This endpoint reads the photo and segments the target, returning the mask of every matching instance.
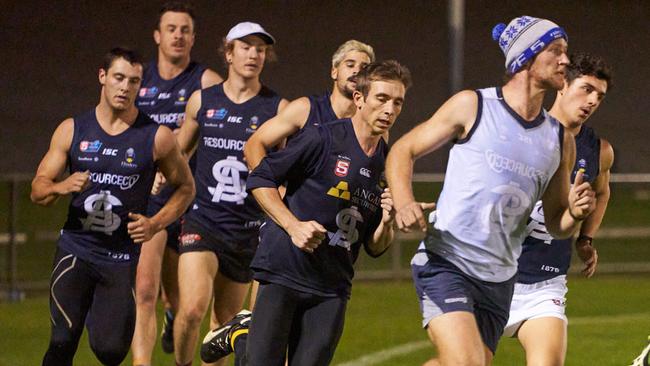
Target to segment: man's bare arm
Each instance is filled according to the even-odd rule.
[[[422,156],[438,149],[446,143],[455,138],[464,138],[476,119],[478,104],[477,92],[466,90],[455,95],[439,108],[430,119],[422,123],[396,141],[387,158],[386,171],[389,186],[391,190],[396,211],[396,221],[398,228],[404,231],[409,231],[413,229],[426,230],[426,223],[421,206],[415,199],[411,187],[414,161]]]
[[[176,139],[181,153],[185,158],[187,160],[189,160],[197,145],[199,133],[198,112],[201,106],[201,91],[197,89],[190,97],[186,106],[185,118],[176,135]]]
[[[286,138],[294,134],[304,126],[309,115],[310,109],[310,102],[308,98],[304,97],[290,102],[283,108],[279,108],[279,113],[274,117],[263,123],[260,127],[247,141],[244,147],[244,155],[249,169],[253,170],[262,160],[266,156],[266,152],[270,149],[283,143]]]
[[[203,73],[201,79],[201,88],[204,89],[209,87],[220,83],[223,82],[223,78],[217,73],[214,71],[210,69],[206,69]]]
[[[155,139],[154,157],[160,170],[166,178],[168,184],[175,188],[174,193],[162,208],[152,217],[148,218],[142,214],[134,213],[129,213],[129,217],[132,221],[127,226],[129,234],[136,244],[147,241],[157,232],[169,225],[183,214],[194,198],[195,192],[194,180],[186,160],[182,156],[176,143],[173,132],[165,127],[159,127]]]
[[[576,252],[579,258],[583,261],[584,265],[582,272],[585,276],[590,277],[595,273],[598,260],[598,254],[596,249],[592,244],[592,240],[599,228],[602,222],[608,203],[610,195],[610,189],[609,185],[610,177],[610,172],[614,159],[614,154],[612,146],[605,140],[601,138],[600,159],[600,171],[593,185],[596,197],[596,206],[594,211],[583,223],[580,228],[580,234],[575,242]]]
[[[561,239],[570,237],[577,229],[582,222],[593,210],[595,206],[594,193],[588,182],[583,182],[583,172],[579,171],[576,175],[573,186],[570,182],[570,177],[575,161],[575,138],[570,133],[564,133],[562,161],[550,181],[542,197],[545,221],[545,225],[549,233],[555,238]]]
[[[63,121],[57,128],[52,136],[50,147],[40,163],[35,176],[32,182],[32,188],[30,196],[32,202],[40,205],[47,206],[55,202],[60,197],[75,192],[79,192],[85,189],[89,183],[89,172],[75,172],[65,179],[61,180],[67,165],[68,154],[73,137],[74,131],[74,122],[71,118]]]
[[[323,226],[314,220],[306,221],[300,221],[289,209],[282,200],[280,193],[277,188],[265,187],[260,187],[252,190],[253,195],[260,206],[270,218],[286,231],[291,238],[294,245],[304,251],[311,253],[319,246],[324,239],[327,231]]]

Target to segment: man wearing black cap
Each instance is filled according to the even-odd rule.
[[[174,323],[175,356],[178,365],[188,365],[193,361],[201,321],[212,299],[217,322],[222,323],[231,318],[242,308],[252,277],[249,266],[257,247],[258,231],[263,215],[253,198],[246,193],[247,168],[243,160],[243,146],[250,135],[264,122],[275,115],[288,102],[260,82],[260,76],[266,61],[273,57],[272,46],[275,42],[274,38],[258,24],[244,21],[233,27],[224,39],[222,49],[228,69],[228,78],[224,83],[192,93],[187,105],[186,118],[177,138],[182,152],[188,155],[196,148],[197,163],[195,172],[197,197],[184,219],[179,247],[180,256],[178,270],[180,299],[178,313]]]
[[[506,68],[509,79],[503,87],[463,91],[453,96],[430,118],[397,141],[387,159],[387,176],[394,198],[397,226],[404,231],[417,230],[427,233],[412,261],[413,276],[423,315],[423,325],[438,351],[438,360],[431,360],[430,365],[490,365],[507,319],[527,220],[537,200],[543,200],[547,227],[556,238],[567,238],[594,209],[594,193],[579,172],[571,189],[569,178],[575,155],[575,141],[542,107],[545,91],[562,89],[565,68],[569,61],[567,55],[567,37],[562,28],[547,20],[523,16],[496,27],[493,34],[506,56]],[[452,142],[444,186],[437,203],[437,209],[426,221],[419,204],[415,202],[411,187],[413,164],[416,159],[448,143]]]

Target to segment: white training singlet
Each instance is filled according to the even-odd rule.
[[[425,238],[426,248],[450,261],[465,273],[480,280],[492,282],[503,282],[514,276],[517,270],[517,260],[521,252],[521,245],[526,235],[526,223],[535,203],[540,200],[550,180],[560,164],[563,133],[562,125],[543,109],[535,121],[525,121],[507,105],[501,94],[501,88],[488,88],[477,91],[479,101],[476,121],[466,138],[457,141],[451,149],[443,188],[437,203],[437,210],[433,216],[434,224]]]

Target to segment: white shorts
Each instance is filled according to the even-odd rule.
[[[516,283],[510,309],[509,319],[504,331],[503,337],[513,337],[525,321],[528,320],[543,317],[555,317],[568,322],[567,318],[565,314],[566,300],[565,296],[568,290],[566,283],[566,275],[561,275],[548,280],[532,284],[526,284]]]

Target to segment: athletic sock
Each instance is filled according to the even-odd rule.
[[[231,336],[231,346],[235,354],[235,359],[241,359],[245,356],[246,352],[246,346],[248,333],[249,329],[247,328],[243,328],[235,331]]]

